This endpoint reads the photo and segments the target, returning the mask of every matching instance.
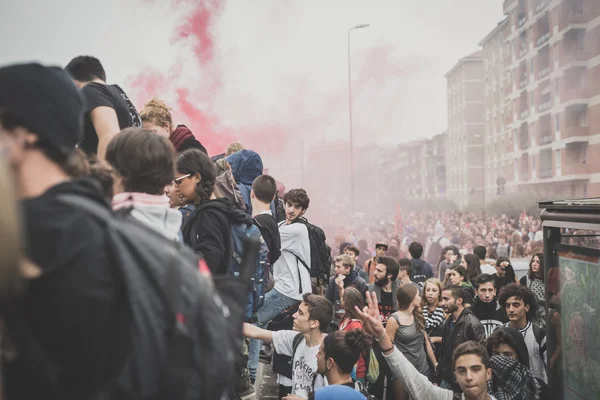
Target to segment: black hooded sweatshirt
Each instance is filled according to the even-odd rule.
[[[189,217],[182,228],[184,243],[192,247],[195,251],[203,256],[213,275],[227,275],[229,267],[232,256],[232,247],[231,228],[233,224],[240,224],[253,225],[253,220],[249,215],[233,206],[232,202],[226,198],[210,200],[198,206]]]
[[[481,322],[484,328],[487,338],[498,328],[504,325],[508,320],[505,310],[499,304],[496,297],[490,303],[486,303],[480,300],[478,296],[475,296],[471,309],[471,310]]]
[[[110,209],[98,186],[90,180],[73,180],[53,186],[41,196],[24,200],[22,204],[24,219],[24,235],[28,243],[26,251],[27,257],[42,270],[41,276],[28,282],[28,290],[22,302],[13,304],[30,337],[29,342],[17,331],[8,311],[4,310],[7,329],[20,356],[14,361],[3,363],[6,399],[54,399],[53,388],[58,387],[61,392],[60,398],[68,400],[89,398],[118,374],[124,361],[131,349],[129,341],[130,320],[124,285],[119,272],[111,265],[106,238],[106,228],[92,215],[59,201],[56,196],[67,194],[84,197]],[[32,365],[42,366],[40,358],[31,353],[31,342],[37,343],[53,365],[52,369],[57,375],[58,385],[50,387],[43,380],[48,378],[47,374],[34,372]],[[33,363],[28,357],[35,357]]]
[[[254,217],[255,225],[258,227],[269,250],[269,261],[272,266],[281,256],[281,240],[277,223],[274,217],[269,214],[259,214]]]

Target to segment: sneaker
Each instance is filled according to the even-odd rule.
[[[251,399],[255,397],[255,391],[252,385],[250,385],[247,389],[240,393],[237,393],[237,394],[241,400],[247,400]]]

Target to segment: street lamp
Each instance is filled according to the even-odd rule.
[[[354,158],[353,135],[352,108],[352,99],[351,76],[351,63],[350,40],[350,34],[352,30],[365,28],[371,26],[368,24],[360,24],[353,27],[348,30],[348,78],[349,100],[349,122],[350,144],[350,177],[351,181],[350,185],[351,195],[351,202],[352,212],[355,212],[355,191],[354,168]]]

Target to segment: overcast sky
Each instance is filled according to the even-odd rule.
[[[212,118],[213,124],[227,130],[234,138],[236,130],[255,131],[274,126],[296,138],[302,131],[311,142],[346,138],[348,130],[348,106],[347,31],[353,24],[370,23],[370,28],[352,31],[352,55],[355,140],[360,144],[376,140],[381,143],[397,143],[436,134],[447,127],[445,73],[462,57],[478,49],[478,44],[502,18],[502,0],[294,0],[210,0],[213,12],[208,34],[213,38],[213,49],[208,61],[194,56],[193,47],[198,45],[196,35],[177,40],[176,30],[185,30],[186,19],[196,11],[199,0],[0,0],[0,64],[28,60],[64,65],[75,55],[91,54],[102,60],[110,83],[120,83],[141,108],[151,95],[156,95],[171,103],[179,119],[191,119],[190,114],[176,108],[176,89],[188,89],[188,101]],[[152,85],[138,83],[149,73],[160,74],[160,82]],[[205,142],[213,132],[194,132]]]

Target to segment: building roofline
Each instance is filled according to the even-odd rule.
[[[450,71],[448,71],[445,75],[446,79],[450,75],[454,73],[459,67],[468,62],[483,62],[482,52],[483,51],[479,50],[461,59],[452,67]]]
[[[507,25],[508,21],[508,17],[507,17],[500,21],[494,29],[489,33],[484,38],[478,45],[483,47],[486,44],[500,32]]]

